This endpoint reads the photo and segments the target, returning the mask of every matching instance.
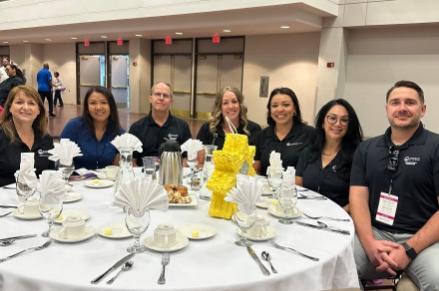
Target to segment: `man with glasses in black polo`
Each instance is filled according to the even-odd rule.
[[[350,207],[356,230],[356,235],[354,248],[355,260],[359,277],[363,280],[383,278],[399,274],[404,271],[421,290],[439,290],[439,205],[438,201],[439,187],[439,135],[426,130],[421,121],[426,111],[423,91],[416,83],[409,81],[398,81],[386,94],[386,111],[390,126],[383,135],[367,140],[360,144],[354,156],[350,184]]]
[[[151,111],[147,116],[135,122],[130,128],[129,132],[139,138],[143,144],[143,153],[134,152],[133,155],[137,164],[138,165],[142,165],[142,156],[159,156],[159,146],[169,138],[175,138],[180,145],[190,138],[191,138],[191,133],[187,122],[172,115],[170,109],[173,99],[171,85],[164,82],[157,82],[152,86],[149,101],[151,105]]]

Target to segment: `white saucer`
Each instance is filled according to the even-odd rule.
[[[70,203],[78,201],[82,199],[82,194],[75,192],[66,192],[63,202],[66,203]]]
[[[19,213],[18,209],[14,209],[12,212],[12,215],[17,218],[19,219],[26,220],[34,220],[42,218],[41,214],[39,213],[35,213],[31,215],[27,214],[23,214]]]
[[[268,227],[268,229],[266,233],[262,236],[254,236],[250,234],[246,233],[245,236],[248,239],[254,241],[264,241],[269,240],[275,237],[276,235],[276,230],[272,227]],[[240,236],[242,233],[240,229],[238,229],[237,232]]]
[[[279,218],[297,218],[301,216],[302,214],[302,212],[296,207],[293,214],[288,216],[276,205],[272,205],[268,208],[268,212],[272,215]]]
[[[88,239],[95,235],[95,231],[93,227],[89,226],[86,226],[83,234],[79,236],[71,237],[64,237],[61,232],[63,228],[64,227],[57,227],[55,228],[51,231],[49,236],[53,239],[60,242],[71,243],[73,243],[83,241]]]
[[[55,223],[57,223],[61,224],[67,216],[76,216],[82,218],[83,220],[87,220],[91,217],[90,216],[86,211],[79,209],[64,209],[59,217],[54,220]]]
[[[191,202],[189,203],[169,203],[169,207],[178,208],[195,207],[198,205],[198,201],[196,197],[197,196],[192,195],[188,195],[191,197]]]
[[[159,252],[172,252],[177,251],[184,248],[189,244],[189,240],[182,234],[178,232],[177,231],[176,243],[171,247],[165,247],[157,244],[154,240],[154,236],[147,237],[144,241],[144,245],[149,249]]]
[[[120,239],[129,238],[133,236],[127,229],[125,225],[121,223],[117,224],[114,224],[110,226],[107,226],[101,227],[98,233],[101,236],[105,238],[114,239]],[[112,234],[105,234],[104,230],[108,227],[110,227],[112,230]]]
[[[256,206],[259,208],[264,209],[268,209],[272,204],[273,206],[273,201],[277,201],[275,199],[266,197],[262,197],[260,201],[256,202]]]
[[[182,226],[178,228],[180,232],[188,238],[188,239],[195,240],[201,240],[206,239],[212,237],[216,234],[216,231],[212,226],[204,224],[188,224]],[[193,236],[193,232],[198,232],[199,236]]]
[[[110,187],[114,185],[114,181],[109,180],[105,179],[93,179],[85,182],[85,186],[86,186],[90,188],[105,188]]]

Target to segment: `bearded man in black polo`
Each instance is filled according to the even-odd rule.
[[[350,207],[356,230],[356,236],[354,248],[355,260],[360,279],[373,279],[387,277],[404,271],[421,290],[439,290],[439,204],[438,200],[439,186],[439,135],[426,130],[421,121],[426,111],[423,91],[416,83],[409,81],[398,81],[386,94],[386,111],[390,126],[383,135],[368,140],[360,144],[354,156],[350,184]]]

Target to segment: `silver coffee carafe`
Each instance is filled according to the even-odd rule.
[[[181,152],[180,146],[176,140],[170,139],[161,145],[160,154],[159,183],[163,185],[169,184],[182,185],[182,170],[183,172]]]

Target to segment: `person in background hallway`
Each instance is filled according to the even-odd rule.
[[[361,142],[354,155],[350,183],[350,210],[356,230],[354,249],[355,261],[359,278],[368,280],[387,277],[404,271],[420,290],[439,290],[439,221],[439,135],[425,129],[421,121],[426,111],[423,91],[416,83],[409,81],[397,81],[386,93],[386,111],[390,126],[383,135]]]
[[[63,102],[62,96],[63,86],[62,82],[59,76],[59,72],[54,72],[54,78],[52,81],[52,85],[54,89],[54,93],[53,104],[55,108],[57,104],[57,102],[59,99],[59,107],[63,107],[64,103]]]
[[[298,99],[296,95],[290,88],[283,87],[275,89],[271,92],[267,106],[268,111],[267,118],[268,127],[262,130],[255,139],[256,152],[254,165],[256,172],[262,175],[266,175],[266,170],[269,165],[269,157],[271,152],[275,151],[280,153],[284,168],[291,166],[296,166],[301,153],[313,140],[315,135],[314,128],[303,123]]]
[[[133,156],[137,165],[142,165],[142,156],[159,156],[159,148],[161,144],[165,142],[167,138],[174,137],[180,145],[190,138],[191,138],[191,133],[188,124],[183,120],[172,115],[170,109],[173,99],[171,85],[164,82],[157,82],[152,86],[149,101],[151,105],[151,111],[147,116],[137,121],[130,127],[129,132],[138,137],[143,144],[143,153],[134,152]]]
[[[49,66],[46,62],[41,70],[37,73],[38,92],[40,95],[43,103],[44,105],[44,100],[47,98],[49,106],[49,115],[50,117],[54,117],[55,115],[53,111],[52,84],[52,76],[50,71],[49,70]]]
[[[349,185],[351,168],[353,155],[357,147],[362,140],[363,136],[362,130],[357,116],[351,105],[345,99],[336,99],[328,102],[321,108],[316,117],[315,126],[316,136],[314,141],[301,155],[298,162],[296,172],[296,184],[300,185],[324,195],[332,200],[342,207],[347,211],[349,210]]]
[[[1,83],[7,79],[8,78],[9,78],[8,74],[6,72],[6,67],[9,63],[9,62],[8,58],[4,57],[2,59],[2,63],[0,67],[0,83]]]
[[[45,157],[39,157],[38,150],[46,151],[53,148],[53,140],[47,133],[47,120],[45,110],[39,95],[37,91],[31,87],[23,85],[19,85],[12,89],[5,104],[4,112],[0,116],[0,186],[6,185],[15,182],[14,173],[20,168],[21,152],[35,152],[35,168],[38,175],[45,169],[54,169],[54,164]]]
[[[197,138],[204,144],[213,144],[218,146],[218,149],[222,149],[225,139],[225,133],[232,133],[225,118],[228,117],[238,131],[238,133],[248,135],[250,142],[257,132],[261,131],[261,128],[258,124],[247,119],[247,109],[243,102],[244,98],[241,92],[236,87],[224,87],[217,95],[215,101],[211,119],[209,122],[204,123],[198,131]]]
[[[111,142],[116,136],[125,132],[120,125],[116,103],[113,95],[110,90],[104,87],[98,86],[89,89],[85,96],[83,104],[83,112],[82,116],[71,119],[66,125],[61,134],[61,138],[67,138],[77,143],[80,148],[83,156],[74,157],[74,164],[76,169],[81,168],[94,169],[103,168],[112,164],[118,164],[118,152]]]
[[[8,64],[6,67],[6,73],[8,74],[8,78],[0,84],[0,106],[4,106],[7,100],[9,93],[12,89],[13,88],[19,85],[24,85],[25,82],[24,79],[22,71],[14,64]]]

